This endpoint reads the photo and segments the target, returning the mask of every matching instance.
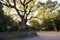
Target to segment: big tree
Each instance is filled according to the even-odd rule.
[[[34,6],[35,8],[35,1],[37,0],[0,0],[0,4],[1,4],[10,8],[10,9],[13,8],[14,8],[17,13],[17,14],[20,18],[21,19],[20,23],[20,27],[26,27],[27,24],[26,24],[28,20],[29,20],[33,17],[28,18],[28,16],[32,14],[35,10]]]

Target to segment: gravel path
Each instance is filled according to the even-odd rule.
[[[37,35],[39,36],[36,36],[28,38],[16,39],[13,40],[60,40],[60,32],[37,32]]]
[[[11,40],[60,40],[60,32],[37,32],[37,36],[24,38],[14,39],[8,39]],[[8,40],[7,38],[6,40]],[[0,40],[1,40],[1,39],[0,38]],[[4,39],[3,38],[3,40],[4,40]]]

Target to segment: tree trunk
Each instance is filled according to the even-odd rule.
[[[19,30],[23,31],[27,29],[24,29],[27,27],[27,23],[26,25],[27,21],[26,20],[22,20],[19,24],[19,28],[18,26]]]
[[[57,31],[56,25],[55,24],[54,19],[52,19],[54,30]]]

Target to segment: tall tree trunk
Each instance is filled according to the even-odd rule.
[[[57,31],[56,25],[54,21],[54,19],[52,19],[54,30]]]
[[[24,19],[19,23],[19,30],[27,30],[25,28],[27,27],[27,23],[26,25],[27,21],[28,20]]]

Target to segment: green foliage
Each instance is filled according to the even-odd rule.
[[[50,0],[47,1],[46,3],[41,3],[40,1],[37,5],[38,5],[37,7],[39,7],[36,13],[36,17],[38,17],[39,19],[42,20],[43,23],[42,23],[42,26],[41,29],[43,29],[43,30],[48,30],[49,29],[50,30],[51,29],[51,30],[54,30],[56,28],[57,29],[56,26],[54,19],[58,13],[58,12],[56,13],[56,12],[52,12],[55,11],[55,10],[57,8],[56,5],[60,5],[57,3],[57,1],[53,2]],[[41,5],[39,6],[39,5]],[[59,7],[59,6],[58,6]],[[53,22],[54,21],[54,22]],[[55,28],[54,28],[55,27]]]
[[[40,30],[40,24],[39,24],[37,19],[36,18],[32,18],[29,22],[29,26],[33,28],[35,28],[35,30]]]
[[[1,18],[2,22],[0,22],[1,25],[2,25],[1,27],[3,26],[4,29],[4,31],[6,30],[7,31],[7,28],[8,26],[14,27],[15,28],[16,25],[17,25],[17,22],[15,22],[10,16],[4,15],[0,17]],[[1,14],[0,14],[1,15]],[[2,24],[1,23],[2,23]]]
[[[8,15],[4,15],[4,10],[3,12],[2,8],[4,6],[0,7],[0,32],[3,31],[7,31],[8,27],[7,29],[8,26],[12,27],[16,29],[17,28],[16,25],[17,27],[17,22],[16,22]]]

